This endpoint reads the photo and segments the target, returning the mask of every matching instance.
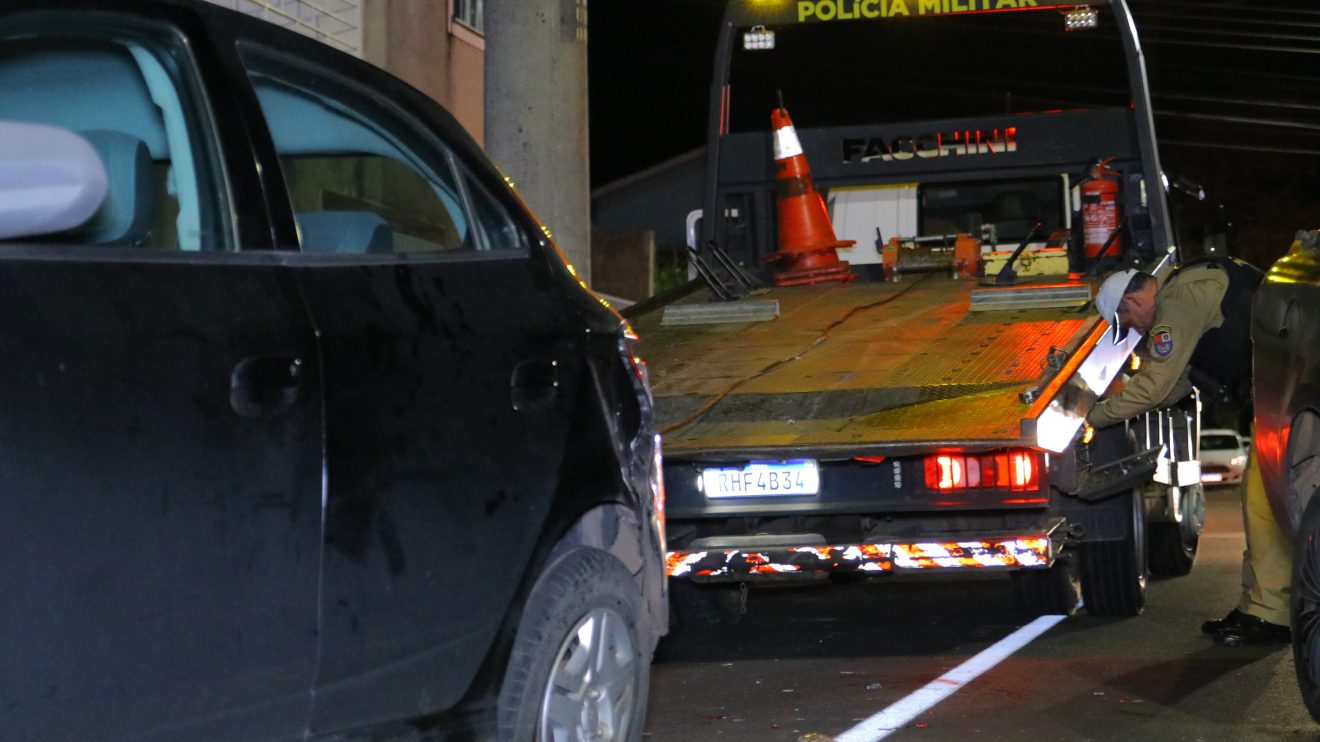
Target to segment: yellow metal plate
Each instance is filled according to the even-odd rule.
[[[1020,440],[1020,423],[1028,408],[1017,395],[1039,378],[1051,347],[1068,347],[1083,330],[1089,315],[1077,309],[1034,309],[972,313],[967,310],[975,283],[931,276],[908,283],[881,283],[775,289],[767,297],[780,300],[781,316],[772,322],[660,328],[656,312],[634,322],[642,339],[638,349],[649,366],[658,417],[669,453],[708,449],[872,445],[940,440]]]

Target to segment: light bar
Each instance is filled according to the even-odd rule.
[[[1096,28],[1098,25],[1098,12],[1093,8],[1085,6],[1081,6],[1064,12],[1065,26],[1065,31],[1073,31]]]
[[[775,32],[759,25],[754,27],[749,31],[745,32],[743,36],[743,48],[746,50],[771,50],[775,48]]]
[[[757,550],[719,549],[691,552],[676,551],[667,553],[666,573],[671,577],[726,579],[757,575],[807,574],[837,572],[883,573],[904,570],[1048,567],[1053,563],[1055,555],[1051,539],[1048,535],[1038,533],[989,540],[954,542],[886,543],[824,546],[778,547]]]

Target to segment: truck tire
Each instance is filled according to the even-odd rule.
[[[1165,522],[1148,524],[1148,535],[1150,570],[1153,574],[1163,576],[1183,576],[1189,574],[1195,562],[1199,547],[1199,538],[1204,525],[1205,498],[1202,486],[1197,484],[1183,489],[1180,516],[1177,522]]]
[[[1138,616],[1144,607],[1148,571],[1144,508],[1140,490],[1115,497],[1113,506],[1126,515],[1126,535],[1116,540],[1082,542],[1080,570],[1082,594],[1087,613],[1098,616]]]
[[[672,614],[680,625],[698,626],[703,625],[734,625],[740,621],[746,610],[746,588],[739,584],[696,584],[684,579],[670,579],[669,586]]]
[[[575,548],[543,575],[532,591],[517,630],[510,660],[497,702],[498,731],[500,740],[602,739],[617,742],[641,740],[647,701],[652,642],[638,632],[642,596],[636,582],[616,558],[595,549]]]
[[[1070,552],[1066,552],[1058,558],[1053,566],[1047,569],[1020,569],[1011,574],[1014,603],[1017,610],[1027,616],[1052,615],[1074,616],[1080,605],[1080,588],[1076,555]]]

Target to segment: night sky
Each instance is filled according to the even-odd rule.
[[[1209,195],[1207,202],[1174,201],[1188,223],[1204,223],[1221,202],[1236,231],[1238,255],[1265,266],[1284,251],[1297,228],[1320,226],[1320,5],[1301,0],[1230,1],[1130,0],[1145,50],[1164,168],[1203,184]],[[718,0],[598,0],[590,5],[589,75],[591,112],[592,188],[703,145],[714,42],[724,6]]]

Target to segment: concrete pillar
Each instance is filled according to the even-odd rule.
[[[484,21],[486,36],[485,81],[485,143],[487,151],[514,182],[529,205],[551,232],[581,277],[590,282],[590,220],[586,22],[587,0],[486,0]]]

